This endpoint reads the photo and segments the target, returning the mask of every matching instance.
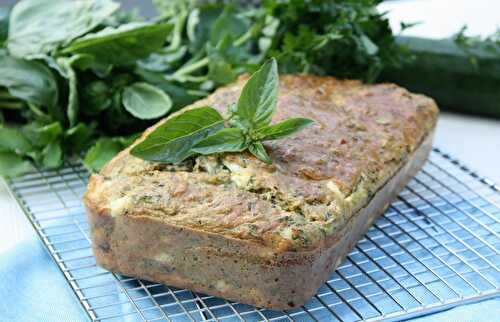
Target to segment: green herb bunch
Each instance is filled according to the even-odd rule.
[[[273,163],[261,141],[275,140],[291,135],[313,123],[313,121],[305,118],[291,118],[272,125],[270,123],[276,109],[279,85],[277,64],[275,60],[271,59],[252,75],[243,88],[240,96],[236,105],[229,109],[226,119],[213,107],[201,107],[186,111],[167,120],[153,131],[139,144],[130,151],[133,155],[146,160],[177,164],[196,154],[206,155],[227,152],[240,152],[247,150],[260,160],[269,164]],[[225,127],[225,123],[230,125],[232,127]]]
[[[374,82],[385,67],[399,67],[412,58],[407,49],[395,43],[395,39],[384,13],[380,13],[376,7],[383,0],[349,0],[335,1],[313,0],[286,0],[274,1],[262,1],[263,5],[262,10],[277,20],[279,25],[273,38],[269,50],[269,56],[277,56],[281,73],[309,73],[321,75],[332,75],[343,78],[355,78],[370,82]]]
[[[395,43],[386,19],[376,11],[377,0],[322,1],[318,0],[264,0],[257,6],[246,1],[155,0],[159,15],[145,22],[136,12],[120,12],[118,3],[112,0],[53,1],[49,0],[21,0],[12,9],[0,7],[0,175],[17,175],[33,169],[33,165],[44,168],[55,168],[61,165],[65,157],[85,155],[84,164],[94,172],[114,155],[129,144],[139,133],[162,117],[206,96],[216,88],[232,82],[238,75],[254,72],[267,58],[276,57],[282,73],[311,73],[374,80],[381,68],[402,64],[407,52]],[[249,148],[256,150],[258,145],[249,144]]]
[[[45,168],[56,168],[61,165],[65,156],[78,155],[87,152],[91,145],[95,144],[86,157],[88,167],[95,170],[131,142],[131,135],[145,128],[151,120],[163,116],[173,108],[173,102],[168,93],[136,76],[133,71],[137,61],[162,48],[174,27],[168,23],[143,22],[137,14],[118,12],[119,4],[110,0],[58,1],[40,0],[25,0],[19,2],[10,10],[0,10],[0,38],[0,113],[5,123],[0,126],[0,175],[14,176],[33,169],[33,164]]]

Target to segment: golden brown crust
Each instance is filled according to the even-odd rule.
[[[330,236],[330,242],[310,251],[281,252],[248,240],[236,239],[214,233],[186,228],[166,223],[159,218],[147,216],[111,216],[104,210],[99,214],[96,209],[89,208],[88,215],[94,253],[98,264],[114,272],[188,289],[270,309],[286,309],[301,306],[315,293],[317,289],[340,263],[347,253],[398,193],[423,164],[431,148],[432,138],[431,133],[388,182],[377,192],[366,206],[357,211],[335,235]]]
[[[434,101],[423,96],[412,94],[392,84],[364,85],[356,81],[343,81],[328,77],[304,76],[281,76],[280,81],[280,93],[274,122],[290,117],[307,117],[315,120],[316,124],[292,137],[265,145],[275,163],[269,166],[246,154],[230,154],[214,157],[203,157],[176,167],[143,161],[131,156],[127,149],[109,163],[100,174],[91,178],[85,200],[88,207],[104,215],[157,218],[166,224],[222,235],[230,239],[244,240],[263,245],[282,252],[315,249],[341,229],[355,212],[369,201],[371,197],[404,163],[408,155],[412,153],[435,126],[438,111]],[[206,99],[198,102],[192,106],[210,105],[225,113],[228,106],[236,101],[246,78],[242,78],[234,84],[218,90]]]

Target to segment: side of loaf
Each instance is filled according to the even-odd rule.
[[[312,118],[318,123],[295,136],[265,147],[275,162],[268,166],[245,153],[193,158],[179,165],[168,165],[138,160],[125,150],[107,165],[100,174],[91,176],[84,200],[90,224],[93,248],[98,264],[112,271],[271,309],[285,309],[303,305],[325,281],[357,241],[423,164],[431,148],[433,131],[437,118],[437,108],[432,100],[389,84],[371,86],[351,81],[340,81],[330,77],[286,76],[280,79],[281,86],[276,121],[291,115]],[[244,82],[243,78],[234,84],[222,89],[192,107],[210,105],[222,112],[235,101]]]

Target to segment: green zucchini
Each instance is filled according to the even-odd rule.
[[[398,43],[405,45],[415,55],[413,61],[398,69],[388,69],[383,72],[381,80],[396,83],[407,88],[411,91],[425,94],[435,99],[440,107],[461,112],[500,118],[500,51],[492,50],[491,43],[479,42],[470,47],[464,48],[460,46],[452,39],[437,40],[411,37],[398,37]]]

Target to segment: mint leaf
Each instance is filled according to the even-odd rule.
[[[109,0],[52,1],[40,0],[24,0],[17,3],[11,11],[7,43],[9,52],[14,56],[22,58],[38,58],[54,50],[62,44],[69,42],[95,28],[119,8],[119,4]]]
[[[271,159],[267,153],[262,143],[258,142],[253,142],[249,147],[249,151],[256,157],[260,160],[268,164],[272,164],[272,160]]]
[[[169,24],[146,23],[140,22],[132,22],[119,26],[118,28],[108,27],[98,32],[88,34],[83,37],[77,39],[62,51],[65,53],[83,53],[93,55],[98,61],[116,65],[122,65],[135,60],[146,57],[151,53],[161,48],[165,42],[166,37],[171,31],[173,26]]]
[[[15,177],[26,173],[34,170],[33,165],[29,161],[25,160],[20,156],[12,152],[0,152],[0,176],[11,177]]]
[[[259,129],[255,131],[256,139],[264,141],[269,140],[273,140],[282,138],[288,136],[297,132],[314,123],[312,120],[304,118],[293,118],[268,126]]]
[[[138,82],[124,88],[122,96],[122,101],[123,105],[127,111],[137,118],[145,120],[158,118],[166,114],[172,108],[172,100],[167,94],[160,89],[150,84]]]
[[[223,128],[224,124],[224,120],[218,111],[210,107],[202,107],[187,111],[169,119],[162,124],[147,136],[147,138],[132,149],[131,154],[135,156],[146,160],[171,163],[179,163],[195,153],[190,149],[195,145],[209,135],[214,133]]]
[[[240,152],[244,150],[248,147],[248,143],[244,134],[242,130],[238,128],[224,128],[216,133],[207,137],[195,145],[192,149],[192,151],[204,155],[225,152]]]
[[[243,88],[237,104],[236,115],[240,123],[247,129],[256,129],[267,125],[270,123],[276,108],[279,84],[278,77],[277,64],[275,59],[271,59],[264,64],[259,70],[252,75]]]

